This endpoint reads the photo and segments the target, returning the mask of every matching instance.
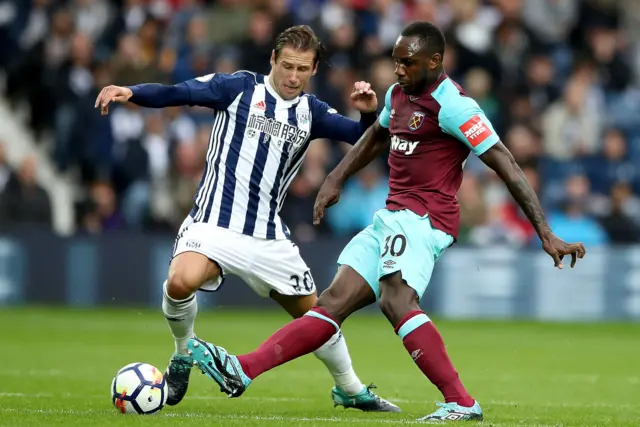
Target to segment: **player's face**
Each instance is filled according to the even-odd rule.
[[[403,91],[408,94],[420,94],[428,84],[437,77],[442,58],[439,53],[431,54],[425,49],[419,38],[415,37],[403,37],[401,35],[395,43],[392,55],[395,63],[395,74],[399,85]]]
[[[311,50],[307,51],[302,51],[294,49],[285,46],[276,60],[275,50],[272,52],[271,63],[273,79],[273,83],[278,94],[284,99],[292,99],[298,96],[304,88],[309,80],[316,72],[317,66],[314,62],[315,56],[315,52]]]

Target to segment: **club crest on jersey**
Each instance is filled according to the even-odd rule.
[[[309,112],[307,111],[297,111],[296,114],[296,118],[299,126],[300,125],[307,125],[309,122]]]
[[[425,113],[423,112],[418,111],[414,111],[409,120],[408,124],[409,130],[414,131],[420,128],[424,121],[425,115]]]

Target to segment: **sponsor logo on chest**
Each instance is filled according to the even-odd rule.
[[[402,152],[406,155],[411,155],[419,143],[419,141],[409,141],[401,139],[396,136],[391,136],[391,150]]]
[[[277,120],[273,118],[268,118],[260,114],[252,113],[249,117],[247,124],[247,136],[252,138],[261,133],[265,134],[262,142],[267,143],[273,138],[277,140],[279,147],[283,141],[296,147],[303,145],[309,136],[309,132],[305,129],[301,129],[296,126],[283,122]],[[303,119],[301,124],[308,127],[309,121],[308,113],[302,117],[298,117]]]

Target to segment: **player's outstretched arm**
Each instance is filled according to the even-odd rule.
[[[200,77],[173,85],[166,85],[154,83],[139,84],[134,86],[108,86],[102,89],[95,102],[95,108],[100,108],[103,115],[108,113],[109,104],[115,102],[122,103],[131,102],[143,107],[152,108],[161,108],[175,106],[202,106],[222,110],[227,108],[231,101],[241,90],[244,82],[242,74],[234,75],[217,73]]]
[[[389,130],[381,125],[378,119],[372,126],[368,128],[355,145],[327,177],[319,191],[314,206],[314,224],[317,225],[324,216],[324,209],[333,205],[338,202],[343,184],[345,183],[347,179],[366,166],[383,152],[389,142]]]
[[[151,83],[146,83],[128,87],[111,85],[102,89],[95,102],[95,108],[100,107],[103,115],[108,114],[109,103],[125,103],[130,101],[143,107],[154,108],[161,108],[173,106],[189,105],[191,100],[190,92],[188,86],[184,83],[169,86],[161,84]]]
[[[570,266],[574,267],[578,258],[583,258],[586,253],[583,243],[566,243],[554,235],[547,222],[542,208],[536,194],[528,182],[523,172],[508,149],[499,141],[478,157],[495,172],[505,183],[508,189],[534,227],[542,242],[543,248],[554,260],[555,266],[561,269],[564,267],[562,260],[565,255],[571,255],[572,259]]]

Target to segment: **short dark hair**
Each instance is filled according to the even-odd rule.
[[[280,33],[276,39],[275,52],[275,56],[277,61],[281,51],[285,47],[290,47],[296,50],[305,51],[314,51],[315,55],[314,60],[314,65],[317,64],[324,49],[322,43],[320,42],[312,28],[307,25],[297,25],[289,28]]]
[[[406,37],[416,37],[420,39],[424,49],[425,47],[429,52],[438,53],[443,57],[446,43],[445,37],[442,31],[435,25],[426,21],[416,21],[407,25],[402,31],[401,36]]]

